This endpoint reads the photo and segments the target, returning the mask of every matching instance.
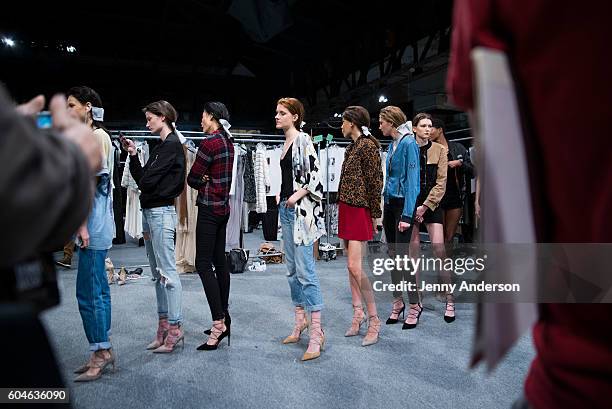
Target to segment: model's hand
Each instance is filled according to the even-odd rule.
[[[410,227],[410,223],[405,222],[401,221],[400,221],[398,225],[398,230],[401,232],[407,231]]]
[[[81,242],[80,247],[83,248],[87,248],[89,245],[90,241],[90,237],[86,225],[82,225],[77,232],[77,237],[80,238]]]
[[[120,137],[120,141],[123,149],[127,151],[130,156],[133,156],[137,154],[137,149],[133,140],[126,138],[121,135]]]
[[[422,205],[417,208],[415,218],[416,222],[421,223],[423,222],[423,217],[428,208],[427,206],[423,205]]]
[[[448,161],[448,166],[451,168],[456,168],[462,166],[463,161],[459,160]]]

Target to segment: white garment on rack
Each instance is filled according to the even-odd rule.
[[[125,164],[122,177],[122,181],[121,183],[122,187],[131,187],[138,190],[138,186],[132,176],[129,169],[129,164],[131,156],[128,154]],[[149,156],[149,150],[147,142],[136,142],[136,146],[138,154],[136,155],[139,159],[142,166],[144,166],[148,160]]]
[[[242,214],[242,208],[244,192],[244,182],[243,177],[246,158],[246,153],[237,147],[235,152],[234,161],[237,165],[235,190],[235,194],[230,194],[229,200],[230,214],[226,228],[226,232],[225,251],[228,252],[233,249],[241,247],[240,236],[241,238]]]
[[[139,197],[140,197],[140,192],[137,185],[130,172],[129,167],[129,161],[138,158],[142,165],[146,164],[149,154],[148,144],[145,142],[136,143],[138,154],[134,157],[128,156],[126,160],[122,180],[122,186],[127,188],[126,213],[124,227],[125,232],[130,236],[136,239],[140,239],[142,236],[142,214]]]
[[[342,148],[336,145],[333,145],[328,148],[322,149],[320,152],[321,176],[322,184],[323,182],[324,191],[329,192],[338,192],[340,176],[345,154],[345,148]],[[329,177],[326,175],[329,169]],[[328,159],[328,154],[329,156],[329,162]]]
[[[280,193],[281,183],[282,185],[282,180],[280,164],[280,160],[282,153],[282,147],[276,147],[275,149],[266,149],[266,157],[269,173],[269,184],[270,188],[268,192],[267,191],[267,196],[275,196]]]
[[[269,176],[266,157],[266,146],[261,143],[257,145],[255,156],[255,167],[254,171],[255,175],[256,195],[256,213],[267,213],[267,205],[266,198],[267,190],[270,187]]]
[[[238,162],[237,157],[240,153],[241,149],[239,144],[233,144],[234,146],[234,157],[232,167],[232,175],[230,189],[229,195],[235,195],[235,189],[237,178],[237,166]]]
[[[128,187],[127,190],[126,213],[124,229],[128,235],[135,239],[139,239],[144,236],[142,234],[143,229],[142,222],[142,213],[139,198],[140,194],[138,190]]]

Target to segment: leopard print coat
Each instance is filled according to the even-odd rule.
[[[357,140],[353,142],[346,148],[339,186],[339,200],[352,206],[370,208],[371,218],[380,218],[382,214],[381,205],[381,198],[383,183],[383,175],[380,154],[375,142],[369,137],[361,135]]]

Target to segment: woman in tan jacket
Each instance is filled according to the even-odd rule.
[[[419,148],[420,180],[420,193],[417,199],[414,219],[414,227],[412,231],[410,250],[412,257],[417,257],[420,241],[420,225],[424,223],[429,235],[435,257],[445,259],[443,223],[443,212],[440,203],[445,193],[448,164],[448,150],[442,145],[430,140],[432,128],[432,117],[425,113],[418,113],[413,120],[413,130]],[[421,303],[411,306],[402,329],[411,329],[416,327],[423,309]],[[449,292],[446,296],[446,310],[444,316],[446,322],[454,322],[454,298]],[[450,282],[449,272],[441,271],[441,277],[444,282]]]
[[[380,207],[383,178],[379,149],[380,144],[369,132],[370,118],[368,111],[360,106],[349,106],[343,114],[342,132],[345,137],[352,139],[352,143],[346,149],[339,185],[339,205],[338,236],[344,240],[344,246],[347,250],[349,277],[354,312],[351,326],[344,336],[357,336],[361,325],[365,320],[366,316],[363,309],[362,295],[365,299],[368,316],[368,330],[361,345],[366,346],[377,343],[381,323],[377,311],[370,282],[362,268],[363,243],[372,239],[376,223],[376,218],[380,218],[382,212]]]

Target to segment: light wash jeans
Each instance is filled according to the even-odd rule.
[[[285,207],[286,202],[282,201],[279,206],[279,210],[287,269],[288,271],[287,276],[291,292],[292,300],[295,306],[302,307],[309,312],[322,310],[323,306],[323,302],[319,279],[315,269],[315,263],[313,251],[313,245],[295,245],[293,237],[293,231],[295,220],[295,209]]]
[[[155,284],[158,314],[160,318],[168,318],[169,324],[178,324],[182,322],[182,285],[176,269],[175,252],[175,232],[177,221],[177,217],[174,205],[148,209],[143,209],[143,233],[148,234],[149,240],[145,239],[146,250]]]
[[[108,250],[94,250],[86,248],[79,250],[79,256],[76,287],[76,295],[85,333],[90,346],[91,351],[112,348],[109,340],[111,321],[111,298],[105,266],[105,260]]]

